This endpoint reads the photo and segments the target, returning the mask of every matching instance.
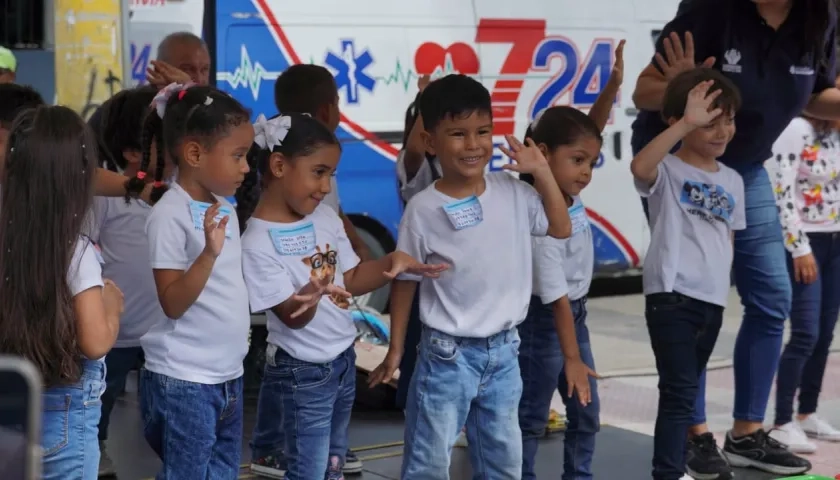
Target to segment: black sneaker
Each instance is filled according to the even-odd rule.
[[[353,451],[348,449],[347,453],[346,453],[344,465],[342,470],[344,474],[357,474],[362,472],[363,468],[362,461],[358,457]]]
[[[812,468],[811,462],[792,453],[782,444],[768,435],[766,431],[760,429],[752,434],[739,438],[733,438],[731,432],[727,433],[723,451],[732,467],[748,467],[779,475],[796,475],[803,474]]]
[[[714,436],[710,431],[692,438],[687,442],[686,461],[686,467],[688,475],[696,480],[730,480],[734,477],[732,469],[720,452]]]

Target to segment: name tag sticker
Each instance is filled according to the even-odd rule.
[[[301,256],[306,255],[315,250],[316,244],[316,236],[314,226],[311,221],[301,226],[286,228],[273,228],[268,231],[272,242],[276,250],[280,255],[287,256]]]
[[[569,208],[568,213],[570,217],[572,226],[572,234],[573,236],[586,230],[589,226],[588,218],[583,204],[579,203]]]
[[[481,223],[483,219],[483,212],[481,204],[477,196],[473,196],[454,202],[444,205],[443,208],[454,228],[459,230],[477,225]]]
[[[213,205],[209,203],[190,200],[190,210],[195,228],[200,231],[204,231],[204,224],[205,212]],[[216,223],[226,216],[232,216],[232,209],[226,205],[221,205],[215,219]],[[229,239],[232,237],[232,232],[230,223],[227,224],[225,231],[225,237]]]

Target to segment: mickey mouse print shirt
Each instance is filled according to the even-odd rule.
[[[652,186],[636,181],[636,188],[640,195],[648,198],[652,233],[650,245],[645,258],[643,274],[644,294],[675,292],[716,305],[725,306],[730,286],[730,272],[733,255],[732,232],[746,228],[743,179],[736,171],[717,161],[717,171],[702,170],[684,162],[676,156],[668,154],[658,166],[657,178]]]
[[[840,135],[834,130],[825,134],[818,134],[810,122],[802,117],[793,120],[775,143],[773,148],[774,156],[765,163],[771,176],[783,231],[785,247],[794,258],[810,254],[811,250],[806,232],[840,232],[840,180],[837,175],[840,170]]]

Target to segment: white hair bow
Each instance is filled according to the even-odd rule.
[[[263,149],[273,150],[277,146],[281,145],[291,127],[291,117],[280,115],[269,120],[261,113],[254,124],[255,134],[255,142]]]
[[[178,93],[187,89],[194,85],[193,83],[185,84],[172,83],[159,91],[153,99],[152,103],[159,117],[163,119],[168,101],[172,95]]]

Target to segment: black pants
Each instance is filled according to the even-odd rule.
[[[698,378],[705,368],[714,348],[722,324],[723,307],[694,299],[678,293],[657,293],[646,296],[646,320],[659,378],[659,399],[654,439],[653,476],[654,480],[677,480],[683,476],[685,469],[685,453],[688,430],[692,423],[698,388]]]

